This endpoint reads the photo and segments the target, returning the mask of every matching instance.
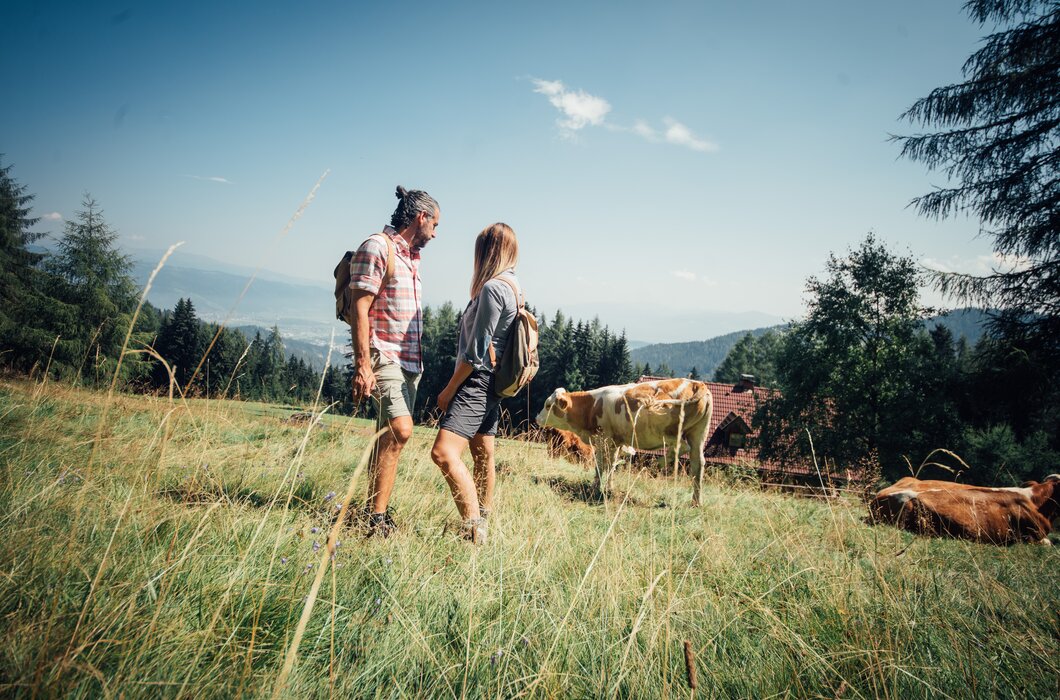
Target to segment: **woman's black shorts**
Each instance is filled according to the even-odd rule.
[[[461,436],[469,440],[476,434],[492,436],[496,434],[499,421],[501,399],[496,393],[494,387],[494,373],[484,370],[475,370],[459,387],[450,403],[448,410],[441,420],[439,427]]]

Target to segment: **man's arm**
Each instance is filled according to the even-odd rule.
[[[375,386],[375,379],[370,360],[369,345],[371,331],[369,321],[369,310],[376,295],[366,291],[358,289],[353,292],[354,319],[351,327],[355,366],[355,370],[352,382],[352,396],[355,403],[359,403],[370,395]]]

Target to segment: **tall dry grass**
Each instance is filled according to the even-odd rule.
[[[548,458],[538,444],[500,441],[498,496],[488,546],[473,548],[446,531],[459,520],[446,487],[428,458],[433,432],[419,428],[403,456],[394,502],[401,531],[388,541],[365,540],[352,529],[344,529],[307,620],[282,697],[690,697],[684,642],[688,640],[700,697],[974,697],[1055,697],[1058,683],[1060,586],[1055,575],[1057,552],[1033,545],[999,548],[954,541],[914,540],[906,533],[864,525],[861,503],[806,501],[713,479],[705,486],[703,508],[690,509],[687,479],[620,472],[607,504],[588,503],[590,472]],[[60,385],[8,380],[0,384],[0,523],[4,536],[0,552],[0,693],[17,696],[128,697],[250,697],[273,695],[322,560],[329,564],[325,536],[372,432],[367,422],[325,415],[322,426],[285,424],[286,408],[233,402],[106,395]],[[368,488],[358,476],[353,491],[360,496]]]

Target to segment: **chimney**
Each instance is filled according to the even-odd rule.
[[[739,382],[734,387],[734,391],[752,391],[756,384],[756,378],[754,375],[746,374],[741,374]]]

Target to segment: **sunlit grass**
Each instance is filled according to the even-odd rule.
[[[547,457],[541,445],[500,441],[497,497],[487,545],[475,549],[454,536],[458,517],[445,483],[428,457],[434,432],[422,427],[403,454],[393,503],[400,530],[390,541],[367,540],[348,527],[320,590],[283,697],[688,697],[683,640],[690,640],[698,673],[697,695],[708,697],[888,697],[1056,697],[1060,672],[1058,552],[1026,544],[1005,549],[945,540],[914,540],[906,533],[863,525],[864,505],[854,500],[814,502],[708,479],[701,509],[690,508],[690,482],[620,472],[607,505],[583,501],[592,472]],[[326,533],[372,430],[369,422],[325,415],[323,429],[282,422],[291,409],[238,402],[134,397],[99,393],[11,380],[0,385],[0,615],[0,692],[5,695],[163,697],[272,696],[312,581],[321,562]]]

